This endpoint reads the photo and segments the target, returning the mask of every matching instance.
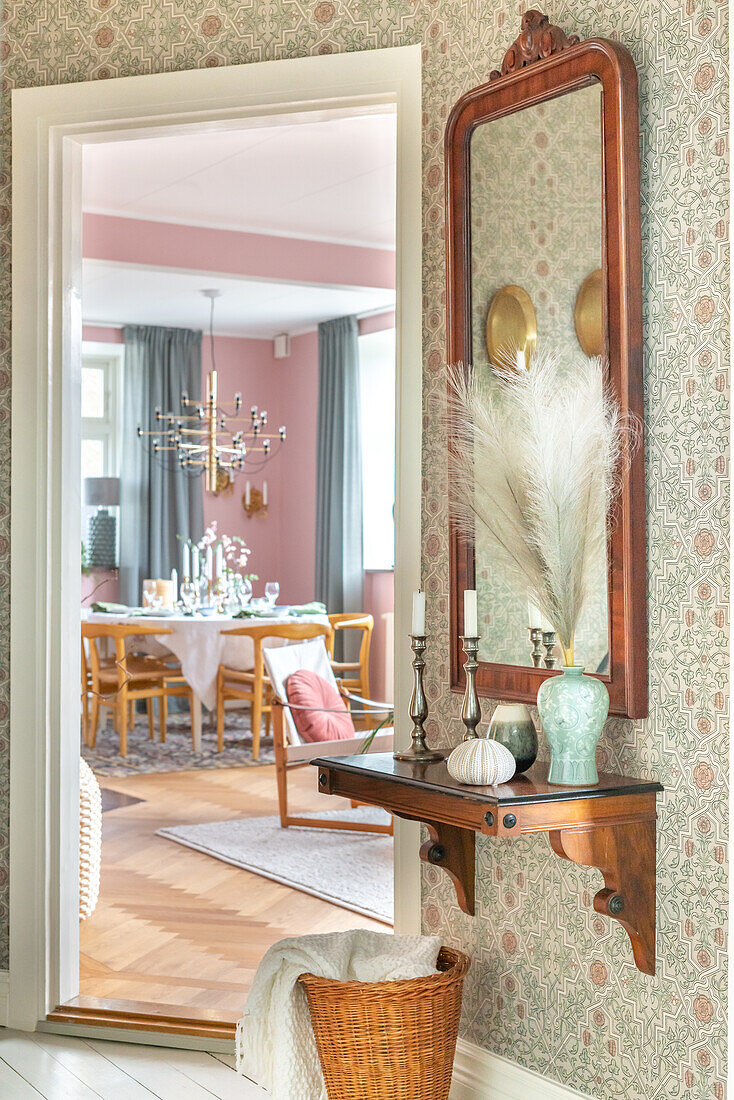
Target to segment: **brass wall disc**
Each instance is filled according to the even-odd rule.
[[[605,339],[603,319],[603,280],[602,269],[598,268],[585,279],[578,291],[574,309],[574,325],[578,341],[584,353],[589,357],[605,355]]]
[[[532,300],[527,292],[521,286],[509,284],[497,291],[492,298],[488,313],[486,328],[486,341],[488,354],[491,362],[506,366],[508,359],[514,364],[517,350],[524,352],[526,368],[528,367],[537,342],[537,315]]]

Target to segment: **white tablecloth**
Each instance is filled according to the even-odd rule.
[[[286,614],[271,618],[234,619],[229,616],[138,616],[83,612],[84,619],[91,623],[139,623],[171,631],[170,635],[141,635],[135,649],[159,655],[169,651],[179,660],[184,677],[206,707],[213,710],[216,706],[216,682],[219,665],[225,663],[230,667],[246,670],[252,669],[254,664],[254,644],[250,637],[225,638],[222,632],[247,625],[307,623],[329,625],[328,617],[319,615],[294,616]],[[287,644],[285,639],[273,639],[272,646]]]

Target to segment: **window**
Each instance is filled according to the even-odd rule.
[[[121,406],[120,393],[122,379],[123,345],[84,344],[83,348],[81,375],[81,408],[82,422],[81,467],[82,478],[119,475],[119,430],[118,419]]]
[[[395,329],[389,329],[359,336],[362,428],[363,516],[364,532],[364,568],[368,570],[393,570],[394,564],[395,439]]]

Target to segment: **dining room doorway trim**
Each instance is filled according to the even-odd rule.
[[[391,104],[397,112],[396,328],[397,332],[395,637],[402,641],[410,631],[410,592],[419,586],[421,513],[421,58],[419,45],[17,90],[13,94],[13,305],[11,573],[10,973],[9,1024],[32,1031],[51,1009],[78,994],[78,881],[80,516],[81,216],[82,149],[85,144],[171,134],[186,126],[205,132],[335,110],[372,111]],[[398,821],[395,842],[396,931],[417,932],[420,926],[420,881],[417,825]],[[396,735],[399,744],[409,741],[410,666],[399,643],[395,668]]]

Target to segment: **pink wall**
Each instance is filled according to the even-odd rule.
[[[220,532],[243,537],[252,550],[249,569],[260,576],[254,591],[260,595],[267,580],[278,580],[281,586],[281,603],[302,603],[314,598],[316,427],[318,378],[317,333],[311,333],[291,339],[291,354],[287,359],[274,360],[271,341],[215,337],[215,350],[220,402],[225,403],[236,391],[242,391],[245,410],[255,404],[268,411],[269,427],[274,431],[284,423],[288,432],[285,444],[260,473],[249,475],[252,485],[261,490],[263,479],[268,479],[269,513],[248,518],[241,504],[248,474],[237,476],[232,496],[204,494],[205,522],[216,519]],[[211,367],[209,340],[203,340],[203,371]]]
[[[395,252],[387,250],[300,239],[86,213],[83,218],[84,258],[153,266],[163,266],[195,271],[206,271],[296,282],[391,288],[395,287]]]
[[[392,571],[366,571],[364,589],[365,601],[365,610],[373,615],[375,622],[370,655],[370,689],[372,698],[378,701],[392,702],[392,699],[386,699],[385,673],[386,625],[382,618],[383,614],[394,610],[394,575]]]

